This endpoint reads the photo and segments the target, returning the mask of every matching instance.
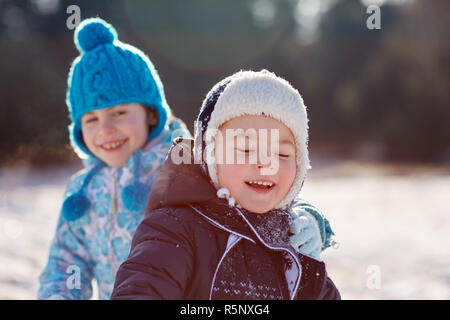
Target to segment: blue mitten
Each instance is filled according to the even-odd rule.
[[[290,230],[293,235],[289,238],[292,245],[297,251],[301,253],[312,257],[320,261],[320,255],[322,248],[322,240],[321,235],[317,221],[313,215],[309,213],[304,210],[298,209],[293,209],[289,211],[293,220],[290,226]]]
[[[303,254],[309,255],[318,259],[320,256],[320,252],[331,246],[337,248],[338,243],[334,241],[334,233],[327,219],[312,205],[299,198],[296,198],[291,208],[290,213],[292,220],[290,230],[293,235],[290,237],[291,243],[297,251]]]

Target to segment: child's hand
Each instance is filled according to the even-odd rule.
[[[179,137],[189,139],[193,138],[189,130],[184,122],[178,118],[174,117],[173,116],[170,120],[169,125],[170,129],[172,132],[172,141]]]
[[[293,219],[290,228],[291,233],[294,234],[290,238],[291,245],[299,252],[306,255],[310,256],[319,260],[322,247],[322,241],[320,231],[316,220],[314,216],[304,210],[290,210],[290,214]]]

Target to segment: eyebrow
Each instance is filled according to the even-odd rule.
[[[294,141],[293,143],[292,139],[286,138],[279,141],[279,145],[289,145],[295,148],[296,147]],[[239,137],[252,138],[254,138],[244,134],[238,134],[234,136],[235,141]],[[256,139],[257,141],[259,140],[257,139]]]

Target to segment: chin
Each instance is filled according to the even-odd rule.
[[[123,166],[126,162],[127,161],[113,160],[103,160],[107,165],[112,167],[117,168]]]
[[[257,214],[264,214],[273,209],[271,206],[252,205],[242,205],[242,207],[251,212]]]

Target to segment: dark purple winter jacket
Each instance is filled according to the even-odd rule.
[[[170,155],[185,146],[177,143],[172,149],[155,182],[147,203],[146,216],[137,229],[133,239],[129,257],[118,269],[111,299],[186,299],[190,300],[223,299],[340,299],[339,292],[327,276],[324,263],[298,253],[289,245],[289,221],[286,212],[274,210],[262,215],[249,212],[243,209],[228,206],[227,201],[216,196],[216,190],[198,164],[174,164]],[[192,144],[192,140],[185,140],[184,144]],[[187,147],[183,152],[190,152],[191,148]]]

